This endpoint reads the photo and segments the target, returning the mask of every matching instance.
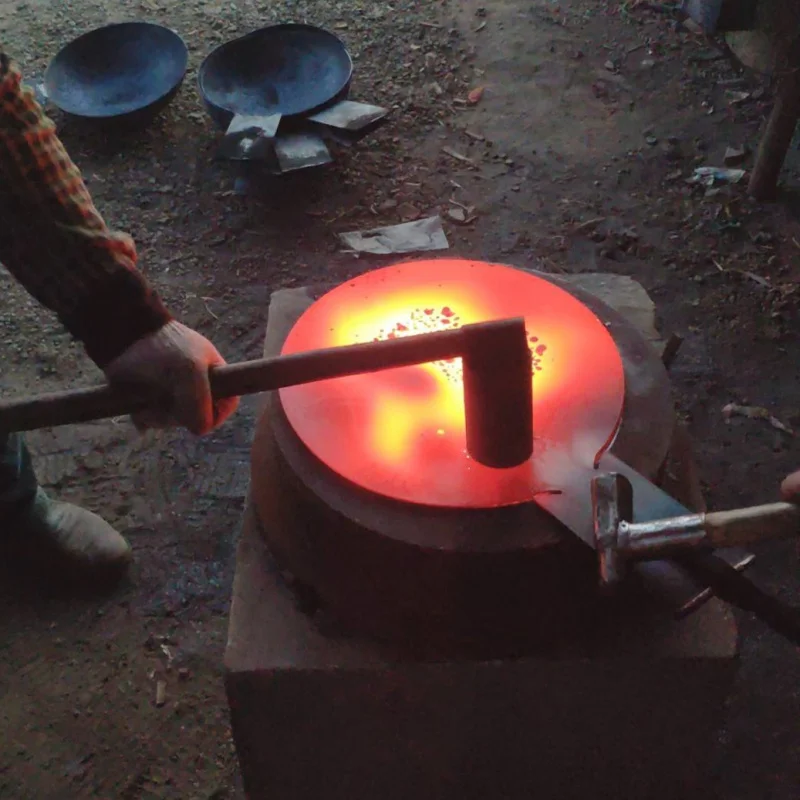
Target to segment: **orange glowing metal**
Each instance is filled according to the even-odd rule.
[[[520,467],[499,471],[474,462],[466,452],[463,395],[460,359],[324,381],[280,390],[281,400],[290,423],[305,445],[325,464],[353,483],[382,495],[409,502],[448,507],[492,507],[528,501],[537,493],[558,485],[558,477],[537,468],[537,455],[554,448],[588,464],[611,443],[620,423],[624,395],[624,373],[616,345],[603,324],[573,296],[543,278],[505,266],[458,260],[439,260],[407,263],[370,272],[327,293],[303,314],[284,343],[283,354],[424,333],[478,322],[524,316],[531,343],[535,442],[533,459]]]

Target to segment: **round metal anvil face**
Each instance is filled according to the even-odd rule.
[[[573,295],[543,278],[507,266],[460,260],[415,261],[370,272],[334,289],[318,300],[302,315],[284,343],[283,354],[412,335],[511,317],[525,317],[532,358],[535,452],[529,461],[516,468],[500,470],[488,468],[470,458],[466,450],[461,359],[329,380],[281,390],[279,395],[290,424],[307,448],[329,468],[360,487],[397,500],[439,507],[486,508],[522,503],[561,484],[557,465],[590,464],[612,443],[621,419],[625,390],[623,364],[617,346],[603,323]]]

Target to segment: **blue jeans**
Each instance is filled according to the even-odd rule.
[[[8,529],[6,521],[28,508],[36,495],[38,486],[36,477],[32,467],[30,456],[22,436],[15,434],[8,435],[0,434],[0,539],[4,536]]]

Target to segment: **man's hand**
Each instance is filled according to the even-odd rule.
[[[209,369],[226,363],[210,341],[199,333],[173,320],[156,332],[137,341],[105,368],[105,373],[110,383],[125,386],[142,386],[164,397],[165,407],[134,415],[133,421],[138,429],[176,427],[184,427],[196,435],[206,434],[223,423],[238,407],[238,398],[229,398],[214,403],[209,382]]]
[[[800,502],[800,471],[797,471],[786,478],[781,487],[781,492],[784,498],[789,501]]]

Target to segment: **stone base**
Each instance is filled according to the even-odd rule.
[[[239,552],[225,663],[234,737],[249,800],[503,800],[612,798],[622,800],[709,798],[708,757],[736,669],[736,627],[731,613],[715,600],[687,619],[654,618],[634,629],[620,630],[609,642],[579,642],[549,657],[487,662],[416,663],[371,642],[347,640],[323,634],[314,620],[301,612],[265,549],[254,512],[248,508]]]

